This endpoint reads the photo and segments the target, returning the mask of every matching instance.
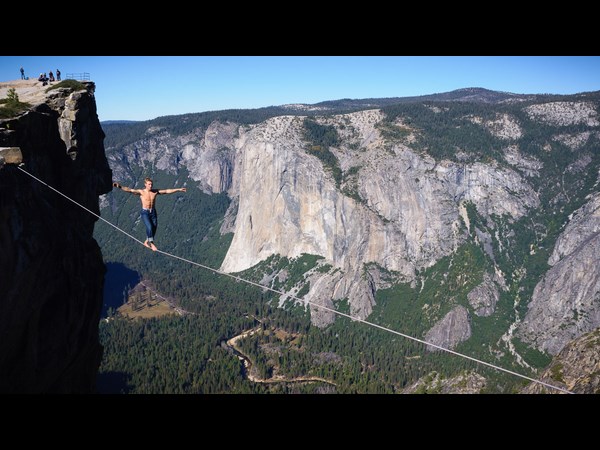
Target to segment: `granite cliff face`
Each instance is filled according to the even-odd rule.
[[[573,393],[584,394],[600,394],[600,328],[587,333],[568,343],[556,356],[539,378],[543,382],[566,389]],[[557,390],[547,388],[537,383],[531,383],[520,392],[528,394],[541,393],[551,394],[564,393]]]
[[[469,303],[474,310],[474,313],[479,316],[485,317],[490,316],[494,313],[496,305],[499,300],[499,290],[497,286],[493,281],[491,276],[486,273],[484,277],[484,281],[470,292],[467,296]]]
[[[480,163],[462,164],[449,161],[436,162],[433,158],[420,154],[401,144],[386,149],[385,142],[376,126],[382,119],[382,112],[371,110],[328,118],[324,123],[340,128],[344,144],[334,150],[344,171],[354,168],[354,176],[346,184],[352,183],[359,199],[344,195],[318,159],[304,151],[305,144],[302,140],[302,118],[288,116],[276,117],[241,133],[236,143],[239,157],[235,163],[233,188],[229,193],[238,199],[233,241],[221,268],[230,272],[245,270],[275,253],[291,257],[306,253],[321,255],[335,267],[340,267],[345,275],[310,293],[308,299],[331,306],[331,300],[349,297],[352,313],[364,318],[371,312],[374,301],[373,279],[369,275],[363,276],[363,264],[373,262],[397,274],[403,280],[414,280],[416,270],[431,266],[442,257],[451,253],[467,239],[461,211],[464,202],[472,202],[482,215],[507,215],[513,219],[519,218],[530,208],[539,205],[537,195],[523,177],[509,168]]]
[[[445,348],[454,349],[459,343],[471,338],[471,333],[470,320],[468,310],[462,306],[457,306],[448,313],[427,332],[425,336],[426,341]],[[431,351],[442,351],[437,348],[429,345],[426,350]]]
[[[540,349],[555,355],[571,340],[597,328],[600,323],[600,195],[596,193],[590,197],[586,204],[578,210],[560,235],[548,262],[552,267],[536,287],[527,313],[519,330],[519,335]]]
[[[102,292],[105,269],[100,249],[92,235],[96,218],[11,165],[6,165],[0,171],[0,297],[0,392],[37,393],[88,393],[94,391],[96,375],[103,351],[98,340],[98,326],[102,302]],[[20,147],[23,156],[24,169],[98,214],[98,196],[111,190],[111,172],[104,153],[104,135],[97,117],[93,83],[85,83],[85,90],[73,92],[69,89],[55,89],[42,96],[44,100],[16,117],[0,121],[0,147]]]

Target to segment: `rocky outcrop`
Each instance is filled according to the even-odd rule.
[[[539,380],[554,386],[560,387],[574,393],[583,394],[600,394],[600,328],[583,335],[567,344],[553,360],[540,376]],[[538,383],[532,383],[523,389],[522,393],[530,394],[537,393],[547,393],[554,394],[565,393],[558,390],[546,387]]]
[[[590,126],[599,126],[598,114],[593,103],[589,102],[548,102],[550,103],[536,104],[526,107],[525,110],[529,117],[533,120],[539,121],[546,124],[558,126],[564,126],[580,124],[584,124]]]
[[[420,379],[412,385],[403,390],[401,394],[479,394],[486,387],[487,381],[483,376],[475,372],[463,372],[451,378],[446,378],[435,371]]]
[[[37,393],[93,393],[102,351],[98,338],[98,326],[102,303],[102,293],[105,269],[100,249],[92,236],[96,218],[11,165],[6,165],[0,172],[0,343],[0,392]],[[99,213],[98,196],[111,190],[111,172],[104,154],[103,133],[97,117],[93,83],[86,83],[86,89],[77,92],[61,89],[50,91],[39,104],[17,117],[0,121],[0,146],[20,147],[23,155],[24,169],[94,212]]]
[[[481,117],[471,117],[470,120],[474,123],[484,126],[491,134],[500,139],[507,140],[514,140],[519,139],[522,135],[522,130],[515,118],[512,117],[507,114],[498,114],[496,118],[493,120],[484,121]]]
[[[596,193],[590,197],[587,203],[574,213],[563,233],[558,237],[553,251],[548,261],[549,265],[554,265],[564,258],[572,254],[583,243],[591,239],[600,232],[600,193]]]
[[[492,315],[494,313],[496,304],[499,299],[499,292],[498,288],[494,283],[490,275],[486,273],[483,282],[474,288],[467,296],[470,305],[473,307],[475,315],[485,317]]]
[[[597,257],[600,253],[600,235],[597,235],[569,257],[562,260],[546,273],[535,289],[526,315],[519,329],[518,335],[537,348],[556,355],[567,342],[600,326],[600,270]]]
[[[572,150],[575,151],[577,150],[587,143],[591,136],[593,132],[588,131],[579,133],[571,134],[560,134],[553,137],[553,140],[557,141],[567,146]]]
[[[549,261],[553,266],[545,275],[535,288],[527,313],[518,331],[518,336],[538,348],[554,355],[558,353],[566,343],[600,326],[600,266],[597,261],[600,250],[600,194],[594,194],[586,204],[575,213],[573,218],[559,237]]]
[[[465,341],[471,337],[471,330],[469,313],[465,307],[458,305],[449,312],[424,335],[424,340],[430,343],[449,349],[453,349],[461,342]],[[442,351],[432,346],[427,346],[427,351]]]
[[[542,170],[543,165],[540,161],[533,157],[525,157],[519,150],[518,145],[510,145],[504,151],[504,157],[507,162],[517,168],[527,176],[539,176],[539,170]]]
[[[193,180],[199,181],[204,190],[211,193],[228,192],[233,186],[234,179],[233,174],[236,162],[235,141],[238,134],[238,125],[231,123],[222,124],[218,122],[213,122],[204,133],[204,139],[198,145],[192,142],[185,145],[181,155],[181,162],[186,165]]]

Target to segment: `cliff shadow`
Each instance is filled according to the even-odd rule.
[[[130,269],[122,263],[114,262],[110,262],[106,264],[106,271],[104,283],[103,300],[103,305],[101,314],[101,318],[107,317],[108,308],[116,309],[123,305],[128,291],[141,281],[140,273]]]
[[[129,383],[130,379],[130,375],[123,372],[106,372],[98,373],[96,380],[96,394],[127,394],[132,387]]]

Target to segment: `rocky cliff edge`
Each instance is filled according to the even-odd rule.
[[[7,164],[0,171],[0,360],[0,393],[86,393],[94,391],[96,374],[101,360],[102,348],[98,339],[98,325],[102,302],[102,293],[105,269],[100,249],[92,235],[96,218],[19,170],[17,166]],[[92,211],[99,213],[98,196],[111,190],[111,172],[104,153],[104,135],[97,116],[93,82],[83,83],[83,89],[59,88],[48,91],[32,81],[27,88],[37,90],[33,96],[19,99],[32,105],[13,117],[0,120],[0,147],[19,147],[23,156],[23,168]]]

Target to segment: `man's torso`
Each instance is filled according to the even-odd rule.
[[[155,207],[155,201],[157,194],[158,196],[158,191],[157,189],[153,189],[149,191],[145,189],[143,189],[139,191],[142,205],[142,208],[147,209],[154,209]]]

